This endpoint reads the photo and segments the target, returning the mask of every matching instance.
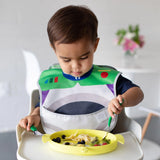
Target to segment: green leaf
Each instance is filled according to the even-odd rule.
[[[119,39],[118,44],[119,46],[123,40],[123,37],[125,36],[121,36]]]
[[[129,25],[128,29],[130,33],[131,32],[132,33],[133,32],[133,28],[132,25]]]

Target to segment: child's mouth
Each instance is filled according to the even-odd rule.
[[[72,72],[72,73],[75,77],[79,77],[82,73],[83,72]]]

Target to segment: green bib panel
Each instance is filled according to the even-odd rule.
[[[59,65],[54,65],[56,66],[52,66],[50,69],[43,71],[40,77],[39,82],[40,87],[42,91],[44,91],[52,89],[59,89],[70,88],[74,87],[78,82],[80,86],[87,86],[98,85],[113,84],[119,72],[115,70],[108,67],[103,67],[95,65],[93,67],[92,73],[87,77],[84,79],[80,80],[76,80],[76,81],[68,79],[63,76],[63,74],[62,70]]]

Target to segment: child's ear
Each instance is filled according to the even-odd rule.
[[[97,38],[94,45],[94,52],[95,52],[98,46],[100,38]]]

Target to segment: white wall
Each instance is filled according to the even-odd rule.
[[[38,60],[41,68],[41,70],[48,68],[49,65],[57,61],[52,49],[50,48],[46,30],[48,20],[55,12],[55,11],[61,7],[72,4],[77,4],[86,5],[95,12],[99,20],[99,31],[100,43],[95,58],[95,63],[100,64],[106,64],[116,66],[121,65],[123,58],[123,52],[121,48],[114,45],[115,32],[121,28],[126,28],[130,24],[140,24],[141,33],[145,36],[146,43],[144,48],[138,51],[139,56],[137,62],[140,67],[158,69],[160,69],[159,59],[160,57],[159,51],[160,33],[160,22],[158,19],[160,16],[160,1],[156,0],[113,0],[32,0],[34,1],[28,0],[0,0],[0,75],[0,110],[1,108],[0,117],[0,130],[14,129],[19,120],[28,113],[29,96],[27,94],[25,88],[25,82],[26,74],[24,58],[22,54],[22,49],[25,49],[34,53]],[[145,103],[152,105],[152,104],[156,105],[159,103],[158,98],[159,92],[157,88],[158,81],[157,76],[153,79],[147,75],[139,75],[137,79],[134,78],[137,83],[142,85],[143,88],[147,97]],[[149,86],[150,90],[145,86]]]

